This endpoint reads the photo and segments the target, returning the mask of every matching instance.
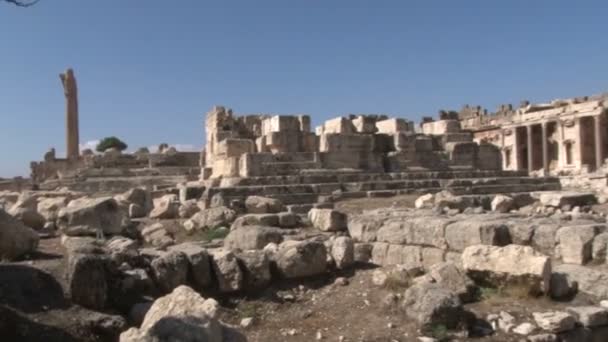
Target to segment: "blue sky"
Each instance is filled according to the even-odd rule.
[[[482,105],[491,109],[502,103],[516,103],[525,98],[537,103],[557,98],[598,93],[608,90],[607,1],[446,1],[270,0],[214,1],[192,0],[42,0],[34,7],[23,9],[0,2],[0,170],[0,176],[28,175],[30,160],[39,160],[51,145],[64,154],[64,100],[58,74],[71,65],[75,70],[80,92],[80,135],[82,143],[111,135],[119,136],[133,148],[163,143],[201,146],[204,140],[203,116],[215,103],[232,107],[236,113],[304,113],[312,115],[313,124],[346,113],[386,113],[417,120],[423,115],[435,115],[440,108],[459,108],[465,103]]]

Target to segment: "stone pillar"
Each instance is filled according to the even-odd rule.
[[[601,114],[594,116],[594,130],[595,146],[595,150],[596,170],[600,169],[603,163],[603,141],[602,118]]]
[[[513,164],[514,170],[519,170],[521,169],[520,156],[520,143],[518,133],[518,128],[516,127],[512,127],[511,129],[511,133],[513,136],[513,145],[512,152]]]
[[[66,100],[66,156],[68,160],[74,160],[79,158],[79,134],[78,109],[77,86],[75,77],[72,69],[67,69],[65,73],[60,74]]]
[[[527,152],[528,166],[528,170],[529,172],[533,171],[533,145],[532,132],[532,128],[531,124],[526,126],[527,140]]]
[[[549,168],[548,147],[547,126],[547,122],[543,122],[541,123],[542,131],[542,155],[543,169],[546,175],[546,172],[547,174]]]

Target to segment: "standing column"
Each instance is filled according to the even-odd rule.
[[[527,152],[528,166],[528,170],[529,172],[533,171],[533,147],[532,132],[532,128],[531,124],[526,126],[527,138]]]
[[[511,133],[513,136],[513,144],[512,151],[513,165],[515,170],[519,170],[521,169],[520,160],[520,150],[519,152],[520,147],[519,144],[520,144],[518,136],[518,131],[517,127],[512,127],[511,129]]]
[[[603,163],[603,146],[602,123],[602,116],[597,114],[594,118],[594,128],[595,148],[595,152],[596,170],[600,169]]]
[[[543,169],[545,173],[545,175],[548,171],[548,151],[547,130],[547,122],[543,122],[541,125],[542,129],[542,153]]]
[[[66,100],[66,149],[67,159],[70,160],[78,159],[79,155],[79,134],[78,111],[78,104],[76,80],[72,69],[68,69],[65,73],[60,74]]]

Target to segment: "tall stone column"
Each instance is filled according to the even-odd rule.
[[[541,123],[542,131],[542,155],[543,169],[546,175],[546,172],[547,174],[549,168],[548,151],[548,147],[547,126],[547,122],[543,122]]]
[[[513,136],[513,143],[512,152],[513,164],[514,170],[519,170],[521,169],[520,156],[520,143],[518,135],[518,131],[517,127],[512,127],[511,129],[511,133]]]
[[[601,114],[594,116],[594,130],[595,146],[595,150],[596,170],[600,169],[603,163],[603,141],[602,118]]]
[[[529,172],[533,171],[533,147],[532,132],[532,128],[531,124],[526,126],[527,140],[527,152],[528,166],[528,170]]]
[[[74,160],[79,158],[79,128],[78,109],[77,86],[75,77],[72,69],[67,69],[65,73],[60,74],[60,78],[64,89],[64,93],[66,100],[66,156],[68,160]]]

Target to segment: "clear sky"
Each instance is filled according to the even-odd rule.
[[[37,6],[22,9],[0,1],[0,176],[28,175],[30,160],[39,160],[52,145],[61,157],[65,152],[64,98],[58,74],[68,67],[74,67],[79,86],[81,144],[111,135],[121,137],[133,148],[161,143],[192,145],[199,149],[204,140],[203,115],[215,104],[227,105],[239,113],[310,113],[315,125],[328,118],[349,113],[386,113],[417,120],[423,115],[435,115],[440,108],[458,109],[464,104],[479,104],[494,110],[500,103],[516,103],[525,98],[537,103],[553,99],[608,91],[608,1],[515,0],[503,1],[264,0],[220,1],[184,0],[41,0]]]

